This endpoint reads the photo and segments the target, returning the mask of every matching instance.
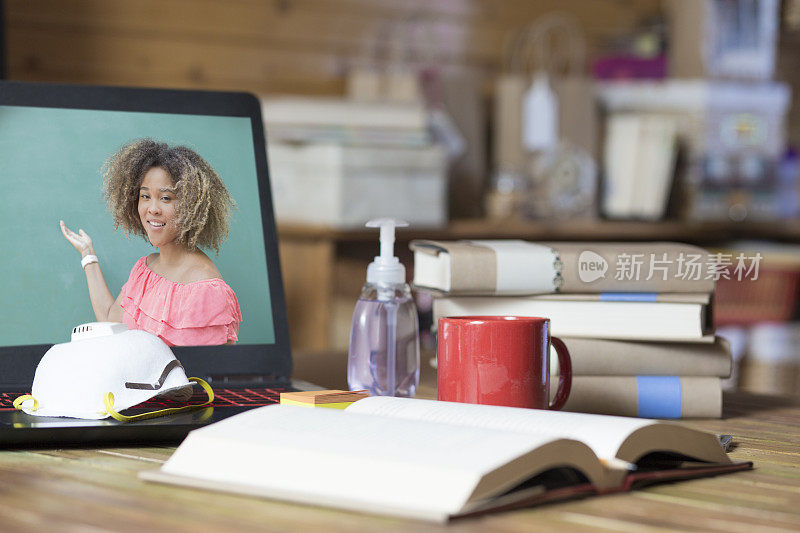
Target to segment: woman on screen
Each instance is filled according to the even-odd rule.
[[[236,342],[241,314],[237,298],[209,257],[198,247],[211,248],[218,252],[228,233],[228,221],[233,200],[216,171],[197,153],[183,146],[173,146],[143,138],[125,145],[105,163],[103,191],[116,228],[122,227],[126,233],[141,235],[157,248],[157,252],[141,258],[136,262],[118,296],[115,300],[104,279],[90,237],[81,228],[76,234],[60,222],[62,233],[81,255],[93,308],[97,321],[124,322],[129,328],[145,330],[158,336],[169,345],[215,345]]]

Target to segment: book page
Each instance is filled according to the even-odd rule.
[[[400,502],[406,508],[422,514],[438,513],[453,514],[466,504],[471,494],[484,475],[550,441],[549,435],[534,438],[510,432],[490,431],[475,427],[444,425],[440,423],[373,416],[329,409],[276,405],[249,411],[192,432],[162,468],[165,473],[223,483],[260,488],[274,495],[291,494],[296,501],[327,501],[357,505],[366,510],[375,506],[386,509]],[[525,478],[526,472],[514,472],[513,476]]]
[[[369,397],[356,402],[345,410],[349,414],[370,414],[399,419],[407,419],[434,422],[443,424],[521,433],[528,435],[536,440],[565,438],[582,441],[590,447],[599,458],[606,459],[615,458],[621,444],[633,432],[642,427],[658,423],[654,420],[531,409],[490,406],[428,400],[386,397]]]

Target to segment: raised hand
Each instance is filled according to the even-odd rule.
[[[63,235],[78,252],[83,256],[93,253],[93,244],[91,238],[80,228],[78,234],[66,227],[62,219],[60,222],[60,227]]]

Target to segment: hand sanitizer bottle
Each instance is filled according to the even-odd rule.
[[[368,267],[366,281],[354,311],[350,339],[348,369],[348,384],[351,390],[367,389],[371,395],[413,397],[419,382],[419,351],[418,314],[409,286],[405,281],[405,268],[393,254],[396,227],[409,226],[406,222],[390,219],[378,219],[367,222],[366,227],[380,227],[380,254]]]

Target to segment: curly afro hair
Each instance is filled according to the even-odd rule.
[[[103,168],[104,175],[103,192],[116,228],[122,227],[127,235],[136,234],[148,238],[138,214],[139,189],[145,174],[153,167],[159,167],[165,170],[172,179],[177,194],[176,225],[179,230],[178,242],[193,250],[198,247],[213,249],[218,253],[222,244],[228,236],[230,213],[235,204],[229,192],[215,170],[199,154],[184,146],[173,146],[147,138],[129,142],[107,160]]]

